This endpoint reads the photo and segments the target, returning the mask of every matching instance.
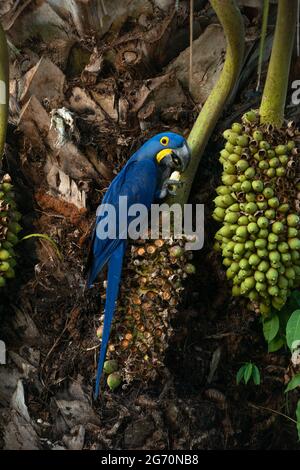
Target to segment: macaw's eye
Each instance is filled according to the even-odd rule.
[[[169,141],[169,138],[166,136],[165,136],[160,139],[160,143],[165,146],[168,145]]]

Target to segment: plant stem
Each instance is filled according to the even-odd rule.
[[[9,91],[9,68],[8,49],[5,34],[1,24],[0,25],[0,160],[2,159],[5,142],[8,118]]]
[[[261,122],[271,124],[278,127],[282,125],[284,117],[284,111],[286,100],[288,86],[288,82],[292,53],[296,28],[297,12],[297,0],[278,0],[278,8],[275,32],[270,61],[265,85],[260,108]]]
[[[180,180],[182,184],[177,190],[177,195],[174,197],[169,197],[167,201],[170,205],[175,202],[183,205],[187,202],[195,175],[203,153],[210,137],[221,114],[239,75],[244,55],[244,27],[243,20],[235,0],[209,0],[216,13],[224,30],[227,41],[227,49],[225,63],[219,79],[205,103],[192,129],[188,139],[188,143],[191,149],[192,155],[191,161],[189,166],[185,173],[181,175]]]
[[[258,71],[258,75],[256,91],[258,91],[260,86],[262,69],[263,60],[264,54],[265,42],[267,31],[268,22],[269,10],[269,0],[264,0],[263,10],[262,23],[261,35],[260,42],[259,50]]]

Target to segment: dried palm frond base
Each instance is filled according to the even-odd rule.
[[[190,262],[193,253],[184,250],[185,240],[178,241],[158,239],[154,241],[142,241],[132,242],[125,260],[119,299],[111,334],[104,371],[109,374],[107,380],[108,385],[112,389],[116,388],[123,380],[126,385],[135,380],[140,380],[144,382],[155,379],[163,368],[164,357],[173,333],[172,320],[177,314],[183,291],[182,281],[190,274],[195,273],[195,267]],[[102,324],[97,332],[101,337]],[[103,316],[100,323],[103,324]]]
[[[0,179],[0,287],[6,286],[6,280],[15,277],[15,273],[14,268],[16,264],[16,256],[13,248],[18,242],[18,237],[17,235],[21,229],[21,227],[18,223],[22,215],[16,210],[16,204],[14,200],[14,194],[12,191],[11,177],[7,174]]]

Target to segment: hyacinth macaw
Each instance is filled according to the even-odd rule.
[[[152,203],[163,198],[169,193],[173,194],[169,186],[179,183],[170,179],[171,173],[176,170],[182,173],[186,168],[190,159],[190,151],[186,141],[182,136],[171,132],[157,134],[146,142],[139,150],[134,153],[120,172],[113,180],[103,198],[102,204],[110,204],[114,206],[118,218],[119,196],[127,196],[128,206],[137,203],[143,204],[149,209]],[[123,259],[126,247],[126,239],[112,238],[101,239],[97,237],[97,226],[104,214],[97,216],[91,246],[90,255],[88,263],[89,267],[87,286],[91,287],[102,268],[108,263],[108,270],[105,307],[104,312],[104,323],[100,353],[97,371],[95,391],[95,399],[99,394],[100,380],[105,359],[109,336],[120,284]],[[131,219],[128,215],[128,224]],[[118,227],[118,219],[115,223]]]

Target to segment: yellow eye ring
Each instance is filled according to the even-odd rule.
[[[168,145],[169,141],[169,138],[166,136],[165,136],[160,139],[160,143],[164,146]]]

